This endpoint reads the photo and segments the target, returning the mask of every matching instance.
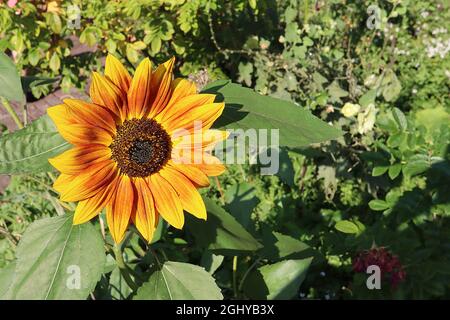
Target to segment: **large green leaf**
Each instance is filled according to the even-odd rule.
[[[217,94],[219,98],[226,103],[224,111],[215,124],[216,127],[235,129],[279,129],[280,146],[298,147],[337,138],[342,135],[341,131],[331,126],[314,116],[307,110],[291,102],[261,95],[252,90],[230,82],[226,80],[221,80],[209,84],[202,92]]]
[[[14,273],[16,264],[15,262],[8,264],[5,268],[1,269],[0,270],[0,299],[1,301],[5,295],[11,290],[11,285],[13,281],[14,277]]]
[[[187,216],[186,226],[199,244],[216,253],[225,255],[230,254],[235,255],[241,252],[256,251],[262,246],[254,239],[252,235],[227,212],[212,200],[204,197],[204,199],[208,214],[207,221],[197,219],[191,216]]]
[[[300,286],[304,280],[312,258],[297,260],[285,260],[274,264],[262,266],[250,274],[244,284],[244,290],[247,296],[252,299],[267,299],[271,300],[276,299],[290,299],[296,296]]]
[[[53,157],[68,149],[71,146],[58,133],[50,118],[45,115],[34,122],[25,128],[0,137],[0,174],[23,173],[50,171],[51,167],[47,159]]]
[[[160,270],[155,271],[150,278],[138,291],[134,299],[139,300],[219,300],[223,299],[220,289],[216,284],[214,278],[202,268],[198,266],[186,263],[166,261],[163,265]]]
[[[18,72],[15,66],[8,56],[2,52],[0,52],[0,97],[3,97],[10,101],[24,102],[24,95],[22,89],[20,77]]]
[[[103,272],[106,259],[103,246],[103,241],[99,232],[89,223],[78,225],[72,225],[73,214],[60,216],[38,220],[31,224],[23,235],[16,252],[17,260],[14,280],[10,290],[6,295],[5,299],[86,299],[89,293],[93,291]]]

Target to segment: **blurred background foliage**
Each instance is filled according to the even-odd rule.
[[[72,88],[86,89],[91,71],[100,69],[103,57],[109,52],[119,56],[131,70],[144,56],[150,56],[156,65],[175,54],[178,72],[202,84],[212,80],[227,78],[253,88],[259,93],[292,101],[311,110],[314,114],[344,130],[346,134],[340,140],[302,149],[283,149],[280,155],[281,167],[276,176],[261,176],[257,165],[231,165],[227,174],[214,181],[208,194],[217,198],[242,225],[265,244],[268,234],[302,242],[313,251],[314,259],[304,282],[291,298],[341,299],[348,298],[450,298],[450,165],[449,145],[450,137],[450,64],[449,3],[437,0],[416,1],[404,0],[378,1],[314,0],[182,0],[74,1],[25,1],[0,3],[0,50],[9,54],[25,76],[39,76],[59,79],[56,83],[32,87],[28,100],[32,101],[47,95],[59,87],[66,91]],[[51,215],[61,209],[52,191],[45,187],[52,179],[47,175],[15,177],[0,198],[0,268],[13,259],[15,243],[29,223],[39,217]],[[169,253],[174,260],[200,263],[213,272],[227,299],[233,297],[232,260],[228,257],[206,256],[178,231],[162,232]],[[368,291],[365,285],[367,275],[355,272],[352,266],[356,256],[369,249],[384,247],[400,260],[406,275],[398,285],[384,284],[381,290]],[[237,278],[250,278],[243,274],[249,265],[253,268],[281,259],[264,252],[237,260]],[[125,297],[129,289],[115,286],[113,291],[106,281],[98,286],[96,297]],[[135,247],[129,250],[130,262],[136,266],[147,257]],[[366,10],[373,3],[380,9],[374,29],[367,26],[372,14]],[[239,297],[258,297],[243,282]],[[121,282],[111,269],[108,281]],[[81,10],[78,21],[74,4]]]

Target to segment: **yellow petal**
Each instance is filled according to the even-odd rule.
[[[78,124],[63,125],[59,125],[56,123],[59,132],[64,139],[70,143],[74,145],[87,145],[98,144],[108,146],[112,143],[113,138],[112,138],[111,134],[99,127],[96,127]]]
[[[126,108],[126,92],[122,92],[112,81],[106,78],[95,72],[93,74],[91,87],[90,88],[90,96],[93,103],[100,105],[111,110],[115,116],[116,123],[124,120],[124,115]]]
[[[75,147],[69,150],[68,150],[57,156],[48,160],[52,166],[56,168],[59,171],[66,174],[73,175],[79,174],[92,165],[96,163],[104,161],[111,158],[111,149],[107,147],[99,145],[92,145],[88,146],[80,147]]]
[[[60,193],[61,200],[64,201],[71,202],[84,200],[93,196],[99,191],[101,187],[111,182],[117,174],[116,165],[113,161],[108,160],[93,165],[86,169],[82,174],[76,175],[71,175],[61,174],[56,180],[54,184],[54,189]]]
[[[152,75],[151,84],[151,90],[152,102],[149,115],[150,118],[154,118],[158,114],[165,108],[169,101],[171,94],[171,87],[173,76],[173,67],[175,62],[175,58],[173,57],[167,61],[159,66]]]
[[[162,125],[165,127],[169,134],[173,134],[175,132],[179,130],[193,132],[195,127],[196,122],[201,124],[204,129],[209,129],[217,118],[222,114],[224,107],[224,103],[214,103],[195,107],[187,111],[176,118],[166,122],[162,122]]]
[[[107,206],[111,199],[114,193],[117,186],[117,176],[113,181],[106,186],[101,189],[97,194],[90,198],[79,202],[76,208],[74,216],[73,223],[75,225],[81,224],[86,222],[97,216],[102,209]]]
[[[108,54],[106,59],[105,66],[105,76],[113,83],[123,92],[128,92],[130,85],[131,81],[131,77],[126,69],[123,65],[114,55]]]
[[[178,171],[166,165],[160,172],[161,176],[169,182],[176,191],[180,199],[183,209],[190,213],[198,218],[206,220],[207,215],[205,205],[202,198],[194,185],[192,184],[188,178]]]
[[[119,177],[118,185],[115,194],[106,208],[107,223],[113,239],[116,243],[120,243],[123,239],[131,217],[136,206],[134,202],[136,198],[135,193],[135,187],[131,179],[125,175]]]
[[[176,102],[172,104],[172,99],[170,104],[165,109],[161,111],[161,113],[156,116],[156,120],[161,123],[170,122],[170,121],[179,117],[186,113],[193,108],[213,103],[215,99],[215,95],[209,94],[194,94],[181,98]]]
[[[100,127],[108,132],[112,135],[114,135],[116,131],[116,126],[115,121],[112,114],[110,110],[100,106],[80,100],[74,99],[64,99],[64,104],[68,106],[67,112],[67,116],[73,118],[76,123],[83,124],[87,124],[96,127]]]
[[[151,88],[152,68],[150,60],[146,58],[141,61],[135,72],[134,76],[131,82],[127,97],[128,101],[128,119],[135,118],[140,118],[149,110],[151,102]]]
[[[191,180],[196,187],[206,187],[210,185],[209,179],[208,179],[207,175],[203,173],[200,169],[197,168],[192,165],[178,164],[176,164],[171,161],[169,161],[167,165],[170,166],[186,176],[187,178]]]
[[[218,142],[228,139],[229,132],[220,130],[210,129],[208,130],[201,130],[201,132],[195,132],[192,134],[182,136],[172,137],[173,149],[189,149],[201,151],[206,150],[212,150]]]
[[[203,162],[199,164],[193,164],[191,165],[199,169],[208,176],[218,176],[222,174],[226,171],[226,166],[223,164],[221,162],[218,158],[209,154],[205,152],[204,154],[203,152]]]
[[[145,180],[140,178],[135,180],[136,187],[138,200],[137,203],[136,213],[133,217],[133,221],[141,235],[149,242],[151,242],[155,230],[157,226],[157,221],[158,221],[154,203],[153,196]]]
[[[179,198],[176,192],[171,185],[165,179],[161,177],[159,173],[155,173],[147,179],[148,185],[154,197],[155,205],[157,211],[168,223],[176,228],[181,229],[184,224],[184,216],[182,206]]]
[[[197,88],[195,83],[186,79],[180,78],[178,78],[173,81],[171,85],[172,89],[172,94],[169,101],[168,106],[169,106],[176,103],[177,102],[181,99],[188,96],[197,94]]]

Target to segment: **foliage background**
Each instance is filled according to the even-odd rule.
[[[443,1],[380,1],[244,0],[222,1],[216,0],[166,1],[144,0],[116,1],[92,0],[88,1],[20,1],[12,8],[0,3],[0,50],[11,55],[24,76],[57,77],[57,82],[31,87],[26,99],[32,101],[47,95],[59,87],[65,90],[86,89],[91,71],[101,69],[102,58],[108,52],[116,54],[131,68],[147,55],[157,64],[173,54],[177,56],[177,71],[200,83],[227,78],[253,88],[259,93],[291,101],[310,109],[317,116],[344,130],[345,135],[339,140],[300,149],[283,149],[281,171],[275,176],[260,176],[256,165],[230,166],[228,173],[215,181],[207,194],[213,197],[267,249],[275,236],[282,244],[285,255],[260,252],[240,255],[239,259],[223,254],[212,255],[198,247],[190,234],[169,229],[162,232],[162,250],[171,260],[202,265],[213,275],[226,298],[259,298],[261,293],[250,284],[259,276],[246,270],[270,276],[266,264],[283,263],[284,259],[313,256],[311,265],[301,286],[292,288],[284,298],[354,299],[363,298],[450,298],[450,230],[449,179],[450,63],[449,6]],[[51,174],[14,176],[10,185],[0,197],[0,226],[9,232],[0,235],[0,268],[9,265],[15,256],[14,238],[19,239],[28,225],[39,218],[53,216],[63,209],[47,185],[51,184]],[[398,257],[405,269],[406,278],[397,288],[385,283],[382,290],[368,291],[365,286],[365,276],[352,271],[352,259],[359,253],[374,246],[385,247]],[[126,298],[131,292],[112,266],[105,273],[94,292],[95,298]],[[132,239],[125,250],[127,261],[138,271],[150,258],[141,251],[138,239]],[[370,15],[366,11],[370,4],[377,4],[381,11],[381,25],[372,30],[365,25]],[[69,28],[70,8],[75,3],[81,8],[80,28]],[[81,54],[73,53],[78,41],[89,48]],[[351,115],[348,103],[357,104],[355,113]],[[294,241],[295,251],[289,251],[289,241]],[[236,288],[236,279],[246,279]]]

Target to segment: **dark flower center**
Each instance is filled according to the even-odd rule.
[[[170,158],[172,147],[170,136],[168,134],[159,123],[152,119],[132,119],[126,121],[117,128],[117,133],[110,147],[112,151],[112,159],[115,160],[122,173],[132,177],[145,177],[157,172],[165,165]]]

